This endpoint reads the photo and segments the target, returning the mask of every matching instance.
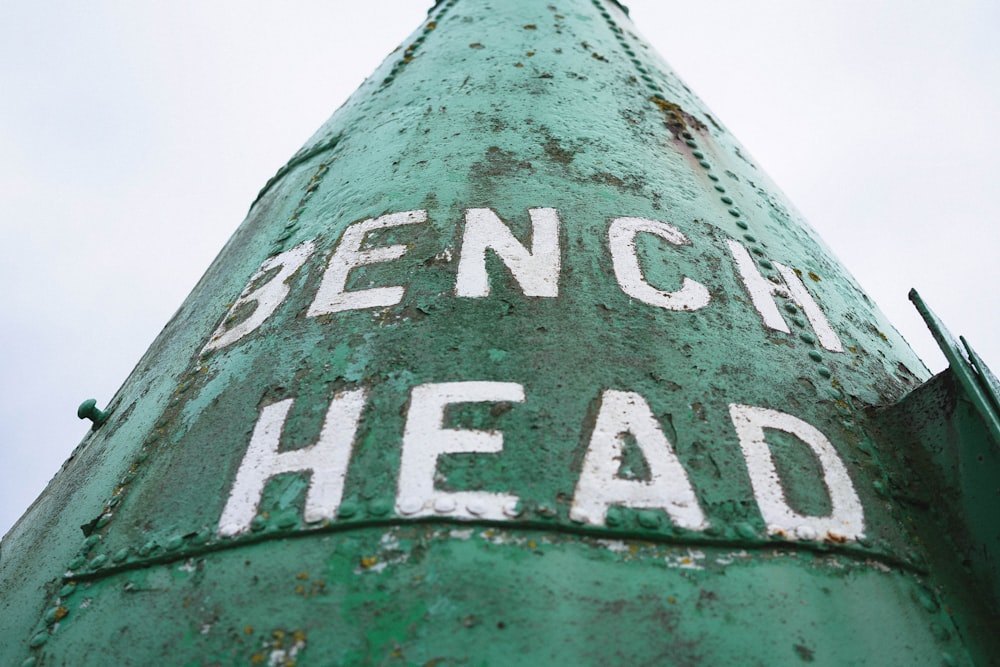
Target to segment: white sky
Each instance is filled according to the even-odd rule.
[[[19,517],[87,431],[74,413],[81,400],[93,396],[104,407],[240,221],[259,189],[361,82],[423,20],[430,1],[226,0],[145,3],[0,0],[0,229],[4,243],[5,307],[0,323],[0,534]],[[1000,370],[996,285],[1000,283],[998,204],[994,199],[1000,177],[1000,4],[992,0],[853,0],[667,1],[629,1],[637,26],[790,197],[935,373],[946,364],[905,295],[915,285],[956,335],[963,334],[995,370]]]

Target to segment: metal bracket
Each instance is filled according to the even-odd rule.
[[[1000,446],[1000,382],[964,338],[960,337],[961,345],[948,330],[943,323],[929,308],[915,289],[911,289],[908,296],[915,306],[934,337],[949,363],[950,368],[958,380],[968,400],[975,406],[995,444]]]

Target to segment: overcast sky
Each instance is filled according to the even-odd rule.
[[[259,189],[382,60],[422,22],[430,1],[175,0],[155,2],[40,0],[0,0],[0,228],[3,232],[5,303],[0,330],[0,534],[8,531],[88,429],[74,414],[81,400],[93,396],[104,407],[241,220]],[[996,371],[1000,366],[996,288],[1000,284],[997,185],[1000,180],[1000,4],[994,0],[934,2],[927,0],[636,1],[628,3],[639,29],[791,198],[935,373],[946,364],[905,295],[915,285],[956,335],[964,334]]]

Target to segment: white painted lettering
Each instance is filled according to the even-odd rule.
[[[828,537],[837,540],[857,540],[864,535],[864,519],[862,506],[843,462],[827,438],[816,428],[804,421],[791,415],[774,410],[746,405],[729,404],[730,415],[740,442],[757,504],[771,534],[780,533],[792,539],[811,539]],[[795,436],[811,449],[818,459],[833,510],[829,516],[805,516],[796,512],[788,505],[770,448],[766,442],[765,429],[773,429]]]
[[[504,508],[509,508],[519,500],[516,496],[482,491],[442,491],[435,488],[438,456],[456,453],[499,453],[503,447],[503,435],[497,432],[450,429],[443,428],[445,410],[450,404],[485,402],[523,402],[525,398],[521,384],[506,382],[469,381],[420,385],[413,388],[404,430],[398,484],[397,510],[406,517],[445,515],[468,519],[505,520]]]
[[[612,220],[608,234],[614,272],[619,285],[626,294],[645,303],[669,310],[692,311],[706,306],[710,300],[709,292],[703,285],[687,277],[683,278],[680,289],[674,292],[668,292],[657,289],[648,283],[642,273],[634,238],[640,233],[649,233],[660,237],[674,245],[690,245],[688,239],[675,227],[667,223],[643,218],[622,217]]]
[[[754,307],[761,316],[766,327],[786,333],[790,333],[790,329],[781,314],[773,296],[784,296],[790,298],[803,312],[816,334],[818,341],[825,349],[836,352],[842,352],[843,348],[840,340],[824,314],[793,270],[782,264],[772,261],[784,280],[785,285],[779,285],[768,280],[760,273],[746,248],[737,241],[727,239],[727,244],[734,259],[741,279],[749,294]]]
[[[346,285],[350,273],[354,268],[399,259],[407,252],[407,247],[401,244],[365,249],[361,247],[368,233],[377,230],[425,222],[428,216],[423,209],[385,215],[353,224],[344,231],[337,248],[331,257],[328,267],[307,314],[313,316],[349,310],[391,306],[400,302],[406,290],[401,286],[380,287],[354,291],[346,291]]]
[[[487,297],[491,291],[486,268],[486,250],[491,249],[510,271],[526,296],[557,297],[560,267],[559,226],[558,212],[552,208],[533,208],[528,210],[532,225],[530,252],[514,237],[510,230],[490,208],[469,208],[465,215],[465,227],[455,289],[456,296],[471,297]]]
[[[289,289],[287,282],[314,252],[314,245],[310,240],[287,251],[269,258],[263,262],[237,300],[233,303],[224,320],[212,335],[203,352],[228,346],[256,329],[271,316],[288,295]],[[255,309],[245,319],[230,328],[227,323],[234,313],[252,303],[256,303]],[[267,274],[275,269],[279,269],[268,281],[260,285],[256,283]]]
[[[609,505],[622,505],[634,508],[662,508],[677,526],[692,529],[706,528],[705,519],[687,475],[644,398],[637,393],[611,390],[605,390],[602,395],[601,404],[574,496],[571,519],[603,526]],[[618,474],[624,453],[624,436],[631,433],[650,470],[648,481],[622,479]]]
[[[366,390],[358,389],[337,394],[333,399],[327,412],[318,441],[309,447],[279,452],[280,436],[294,399],[286,399],[263,408],[254,429],[250,443],[238,470],[231,492],[219,522],[219,536],[235,536],[249,529],[252,521],[256,515],[265,484],[271,478],[282,473],[309,472],[311,477],[305,503],[304,520],[310,523],[334,518],[341,501],[346,472],[365,399]]]

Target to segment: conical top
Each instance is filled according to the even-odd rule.
[[[2,595],[10,638],[3,661],[175,663],[378,664],[616,664],[782,662],[819,657],[845,665],[866,660],[870,633],[903,664],[934,663],[961,651],[938,606],[916,577],[923,564],[898,506],[885,497],[884,479],[899,464],[880,453],[868,410],[894,402],[927,375],[921,363],[760,169],[637,33],[615,1],[446,0],[433,7],[426,21],[263,188],[250,213],[107,409],[103,420],[4,543]]]

